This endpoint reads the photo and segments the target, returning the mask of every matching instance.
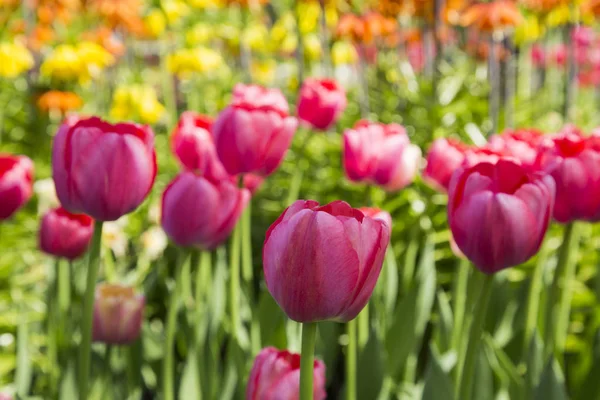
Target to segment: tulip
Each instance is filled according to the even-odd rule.
[[[541,173],[528,173],[526,168],[511,160],[500,160],[495,164],[484,162],[459,170],[453,177],[449,189],[448,212],[449,225],[456,243],[462,252],[484,273],[491,274],[503,269],[523,263],[533,256],[539,249],[550,220],[555,194],[555,185],[551,176]]]
[[[445,192],[447,191],[452,175],[461,165],[465,158],[465,151],[469,148],[457,140],[440,138],[433,142],[427,154],[427,162],[426,167],[423,173],[423,178],[434,186]]]
[[[93,230],[93,221],[89,216],[81,214],[73,214],[61,207],[50,210],[46,213],[42,219],[39,237],[41,250],[48,254],[73,260],[79,257],[85,253],[91,241]]]
[[[554,219],[561,223],[567,223],[576,220],[586,220],[597,221],[600,216],[600,148],[594,144],[597,139],[593,137],[587,138],[571,133],[558,135],[545,143],[540,150],[535,167],[551,175],[556,183],[556,198],[553,215]]]
[[[343,160],[345,172],[348,178],[353,181],[364,181],[382,186],[385,190],[392,191],[399,190],[411,183],[417,173],[421,156],[421,150],[415,145],[411,144],[404,128],[396,123],[387,125],[363,121],[359,121],[353,129],[349,129],[344,132],[344,149]]]
[[[334,80],[328,79],[323,79],[307,78],[304,82],[301,88],[297,109],[298,118],[302,121],[307,123],[316,129],[322,130],[326,130],[332,126],[337,120],[346,107],[347,103],[345,90]]]
[[[143,313],[145,302],[144,296],[139,294],[135,294],[133,288],[118,285],[100,284],[96,290],[94,306],[93,325],[92,337],[94,341],[103,342],[107,344],[130,344],[139,338],[142,323]]]
[[[379,220],[385,223],[391,232],[392,222],[392,217],[387,211],[372,207],[362,207],[358,209],[360,210],[364,215],[373,219]]]
[[[0,154],[0,221],[7,219],[13,215],[18,210],[30,199],[33,189],[32,185],[33,177],[33,163],[27,156],[15,156],[7,154]]]
[[[507,130],[500,135],[493,135],[489,141],[488,147],[493,150],[513,157],[520,161],[524,166],[532,166],[535,162],[537,155],[537,150],[543,139],[543,133],[534,129],[519,129],[517,130]]]
[[[219,246],[229,236],[250,198],[250,192],[246,189],[238,189],[230,180],[214,181],[188,171],[181,173],[171,182],[163,193],[162,202],[162,226],[169,237],[180,246],[195,246],[207,250],[211,250]]]
[[[267,177],[280,165],[290,144],[297,125],[297,119],[288,115],[289,108],[287,102],[280,91],[276,89],[267,89],[259,86],[239,84],[235,87],[231,104],[221,112],[212,127],[217,153],[227,172],[231,175],[253,172]]]
[[[477,147],[471,148],[465,151],[462,167],[470,167],[475,165],[479,163],[485,162],[495,164],[501,159],[506,159],[508,158],[516,162],[519,161],[512,157],[508,156],[508,155],[498,151],[492,149],[488,147]]]
[[[267,230],[263,251],[263,266],[267,288],[278,304],[291,319],[301,322],[314,322],[324,320],[347,321],[354,319],[369,300],[381,269],[384,255],[389,241],[389,226],[380,220],[371,218],[340,200],[321,207],[316,201],[297,200]]]
[[[113,221],[137,208],[151,190],[157,172],[153,132],[149,127],[131,123],[110,124],[96,117],[76,121],[67,121],[59,129],[54,142],[52,158],[52,169],[58,197],[64,208],[74,213],[85,213],[100,221]]]
[[[246,400],[269,400],[298,399],[300,380],[300,365],[301,355],[292,353],[285,350],[281,351],[272,347],[267,347],[260,351],[255,359],[250,374],[248,384],[246,390]],[[319,360],[314,360],[314,380],[313,399],[318,400],[326,399],[325,382],[326,384],[325,370],[325,366],[323,362]]]
[[[546,53],[544,47],[538,44],[534,44],[531,49],[531,57],[533,65],[538,68],[541,68],[545,67],[546,61]]]

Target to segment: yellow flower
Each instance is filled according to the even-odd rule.
[[[211,26],[205,23],[198,23],[187,31],[185,36],[186,38],[186,43],[190,46],[195,46],[201,44],[206,44],[211,40],[214,35],[214,27]]]
[[[305,57],[309,60],[313,61],[318,60],[322,57],[322,51],[321,44],[319,38],[316,34],[308,34],[303,38],[303,42],[305,49]]]
[[[86,82],[91,78],[96,76],[105,68],[111,65],[115,62],[114,56],[97,43],[87,41],[83,42],[76,46],[65,44],[57,46],[42,63],[41,68],[42,75],[53,79],[66,81],[73,80],[78,80],[81,82]]]
[[[256,52],[261,52],[267,50],[265,45],[268,41],[269,33],[265,25],[256,23],[251,25],[244,31],[243,35],[243,39],[252,50]]]
[[[150,11],[143,20],[146,33],[151,37],[155,39],[159,37],[163,34],[166,28],[166,21],[164,13],[160,10],[155,8]]]
[[[534,15],[530,15],[525,18],[521,24],[516,27],[515,32],[515,43],[519,45],[526,42],[532,42],[538,40],[542,35],[544,33],[543,28],[540,24],[538,18]]]
[[[26,47],[21,44],[14,42],[2,42],[0,45],[0,76],[7,78],[14,78],[32,67],[34,62],[32,55]]]
[[[115,60],[114,56],[100,45],[96,43],[87,41],[89,42],[83,42],[78,45],[77,50],[78,56],[85,67],[92,76],[96,76],[99,72],[109,66],[114,64]]]
[[[215,8],[219,8],[223,6],[225,1],[221,0],[189,0],[189,3],[192,7],[200,9]]]
[[[224,64],[223,60],[219,53],[211,49],[203,47],[197,47],[192,49],[183,49],[179,50],[174,53],[169,55],[167,59],[167,66],[170,72],[177,75],[181,78],[185,78],[194,73],[205,74],[219,70]]]
[[[354,47],[349,43],[345,41],[339,41],[333,44],[332,51],[332,60],[334,65],[353,64],[358,60],[358,56]]]
[[[568,4],[562,4],[551,11],[547,14],[546,18],[546,22],[549,27],[554,27],[558,26],[563,25],[568,22],[571,18],[571,13],[570,8]]]
[[[156,91],[151,86],[143,85],[130,85],[118,87],[115,91],[110,112],[111,117],[116,120],[133,120],[139,122],[150,124],[156,123],[164,113],[165,109],[163,105],[158,101]]]
[[[274,60],[270,59],[268,60],[258,61],[253,61],[251,66],[252,76],[257,82],[263,85],[269,85],[273,83],[275,75],[275,71],[277,64]]]
[[[298,11],[301,17],[299,22],[300,28],[301,33],[304,34],[317,31],[318,27],[320,11],[320,7],[318,3],[314,2],[306,2],[300,4]]]
[[[164,0],[161,2],[161,6],[167,18],[168,24],[174,24],[178,22],[182,18],[186,16],[190,13],[190,9],[185,2],[178,0]]]

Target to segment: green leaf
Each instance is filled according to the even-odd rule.
[[[442,352],[450,351],[451,344],[453,325],[453,318],[452,311],[447,294],[443,290],[439,290],[437,294],[438,314],[439,319],[438,328],[436,332],[437,343]]]
[[[368,341],[359,354],[357,368],[357,399],[375,399],[380,392],[383,384],[384,373],[382,359],[382,344],[376,332],[371,330]]]
[[[387,357],[387,367],[388,373],[392,376],[396,375],[414,346],[415,340],[416,307],[417,299],[417,290],[414,286],[401,301],[394,315],[394,321],[387,333],[385,339],[385,345]]]
[[[385,285],[384,296],[385,308],[388,314],[392,314],[397,301],[399,281],[398,274],[398,266],[396,261],[396,257],[394,253],[393,246],[389,246],[385,256],[384,273],[385,271]]]
[[[533,400],[568,400],[568,397],[565,386],[564,377],[557,362],[552,357],[546,365],[543,372],[539,383],[534,393]]]
[[[29,323],[24,317],[17,328],[17,360],[15,381],[17,394],[21,397],[25,397],[28,395],[32,377],[32,361],[29,352]]]
[[[428,366],[425,373],[424,386],[422,400],[454,400],[454,388],[452,380],[443,369],[439,360],[439,355],[433,346],[430,349],[430,356]]]
[[[595,359],[581,388],[577,392],[576,400],[581,400],[600,399],[600,357],[597,355]]]
[[[509,387],[512,397],[516,399],[522,398],[525,388],[523,380],[518,372],[516,367],[512,361],[489,334],[485,334],[483,339],[484,343],[485,354],[492,369],[503,385]]]
[[[473,381],[472,399],[494,399],[494,381],[491,367],[485,352],[481,346],[477,356],[475,374]]]
[[[225,249],[222,245],[217,251],[217,261],[215,265],[215,269],[214,280],[211,286],[212,287],[210,299],[212,299],[211,310],[212,310],[211,317],[211,331],[216,332],[221,325],[225,314],[226,300],[227,289],[226,288],[226,276],[228,267],[227,262]]]
[[[75,372],[73,362],[69,362],[69,363],[64,373],[63,378],[60,384],[59,395],[60,400],[76,400],[78,395],[77,392],[77,388]]]
[[[189,353],[186,364],[184,368],[180,384],[179,393],[179,398],[182,398],[198,400],[202,400],[202,394],[200,382],[200,375],[198,365],[198,360],[196,353],[195,346],[192,346]]]
[[[260,298],[258,308],[258,316],[260,325],[261,337],[262,343],[266,346],[276,344],[274,343],[275,335],[281,330],[277,329],[285,322],[285,316],[277,304],[268,292],[263,292]]]

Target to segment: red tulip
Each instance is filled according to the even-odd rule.
[[[246,390],[246,400],[297,400],[299,396],[300,374],[300,363],[301,355],[292,353],[285,350],[281,351],[272,347],[262,349],[255,359],[250,374],[248,384]],[[315,360],[314,364],[313,387],[313,399],[318,400],[322,400],[326,398],[325,384],[326,382],[325,371],[325,366],[323,362],[319,360]]]
[[[93,317],[93,326],[92,335],[93,341],[101,342],[109,344],[130,344],[139,338],[142,323],[143,313],[145,302],[144,296],[139,294],[135,294],[133,288],[117,285],[101,284],[96,288]]]
[[[334,80],[328,79],[323,79],[307,78],[301,87],[297,110],[298,119],[307,123],[316,129],[326,130],[334,124],[346,107],[347,103],[345,90]]]
[[[42,219],[39,238],[40,242],[40,248],[48,254],[73,260],[79,257],[85,253],[90,242],[93,232],[93,220],[89,216],[81,214],[73,214],[61,207],[50,210],[46,213]]]
[[[0,154],[0,221],[8,219],[30,199],[33,191],[32,185],[33,179],[33,163],[27,156],[17,156],[6,154]]]
[[[492,163],[493,164],[497,163],[500,159],[504,159],[509,158],[516,162],[518,161],[516,158],[508,156],[508,155],[492,149],[488,147],[471,147],[465,151],[465,157],[461,167],[470,167],[482,162]]]
[[[248,202],[250,198],[250,192],[246,189],[238,189],[235,184],[228,180],[214,181],[190,172],[182,172],[172,181],[163,193],[162,202],[162,215],[161,219],[163,228],[169,237],[180,246],[194,246],[209,250],[216,248],[227,239]]]
[[[553,216],[555,220],[561,223],[566,223],[576,220],[597,220],[597,215],[600,210],[600,148],[595,146],[595,137],[585,138],[577,134],[569,133],[559,135],[544,143],[539,152],[535,167],[551,175],[556,183],[556,199]]]
[[[508,160],[500,160],[495,164],[484,162],[458,171],[453,177],[449,188],[448,218],[451,231],[458,247],[482,272],[489,274],[523,263],[538,251],[548,226],[554,201],[555,187],[553,179],[548,175],[541,173],[529,173],[526,168],[515,162]]]
[[[288,115],[288,103],[278,89],[268,89],[253,85],[247,85],[238,84],[235,88],[231,104],[221,112],[212,127],[217,153],[227,172],[232,175],[252,172],[266,176],[272,173],[280,164],[290,144],[297,125],[297,119]]]
[[[386,248],[389,242],[389,226],[380,220],[371,218],[340,200],[321,207],[316,201],[297,200],[267,230],[263,251],[263,266],[267,288],[278,304],[291,319],[300,322],[312,322],[324,320],[349,321],[356,317],[369,300],[380,272]]]
[[[151,190],[157,171],[154,147],[154,134],[149,127],[131,123],[110,124],[96,117],[82,119],[73,124],[66,123],[61,126],[54,141],[52,160],[53,177],[55,182],[57,194],[64,208],[75,213],[85,213],[100,221],[113,221],[137,208]]]
[[[387,211],[372,207],[362,207],[358,209],[365,215],[365,216],[382,221],[387,225],[391,233],[392,223],[392,217]]]
[[[465,151],[469,148],[464,144],[456,140],[440,138],[434,141],[429,149],[427,156],[427,162],[426,167],[423,173],[423,178],[441,190],[447,191],[452,175],[463,163],[465,156]]]
[[[543,133],[534,129],[519,129],[517,130],[507,130],[499,135],[493,135],[489,141],[488,147],[493,150],[513,157],[520,161],[524,166],[532,166],[535,162],[537,155],[537,150],[543,139]]]
[[[396,123],[387,125],[365,121],[359,121],[353,129],[347,129],[344,133],[344,152],[343,157],[344,167],[347,177],[353,181],[366,181],[370,183],[379,185],[390,191],[399,190],[411,183],[417,173],[421,156],[420,148],[411,144],[404,128]]]

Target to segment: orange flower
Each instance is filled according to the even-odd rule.
[[[54,31],[47,26],[41,25],[37,25],[32,31],[29,35],[27,39],[28,45],[32,50],[38,51],[47,43],[54,39]]]
[[[463,14],[461,18],[461,25],[466,26],[473,27],[482,32],[489,33],[513,27],[521,23],[522,17],[515,3],[509,0],[496,0],[490,3],[480,3],[471,5]]]
[[[357,43],[362,43],[367,44],[371,43],[378,38],[385,38],[393,35],[396,30],[396,23],[394,19],[385,17],[379,13],[371,12],[361,17],[353,14],[347,14],[342,16],[338,22],[337,31],[337,35],[341,37],[348,38]]]
[[[110,28],[104,26],[96,29],[92,31],[84,32],[82,35],[82,39],[96,43],[101,46],[113,55],[117,57],[122,55],[125,51],[125,47],[123,43],[115,34]]]
[[[132,33],[139,34],[143,32],[143,22],[140,15],[142,4],[141,0],[88,0],[89,9],[103,17],[111,28],[120,27],[127,30]]]
[[[581,9],[584,14],[590,14],[597,17],[600,16],[600,0],[588,0],[581,5]]]
[[[83,104],[82,99],[76,94],[72,92],[64,92],[56,90],[51,90],[41,95],[38,99],[37,104],[40,110],[47,113],[55,110],[64,115],[69,111],[79,109]]]

